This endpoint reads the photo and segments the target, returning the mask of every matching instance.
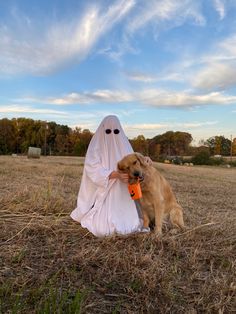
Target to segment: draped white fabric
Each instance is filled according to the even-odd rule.
[[[131,233],[139,230],[140,223],[134,201],[130,197],[126,184],[117,179],[109,179],[109,176],[112,171],[117,170],[117,162],[126,155],[133,152],[133,150],[125,134],[117,117],[115,116],[106,116],[99,126],[92,139],[88,148],[85,160],[83,175],[77,201],[77,207],[72,211],[71,215],[72,219],[80,222],[83,227],[86,228],[96,236],[106,236],[114,233],[125,234]],[[118,134],[114,134],[114,130],[119,130]],[[106,134],[106,130],[110,130],[110,134]]]

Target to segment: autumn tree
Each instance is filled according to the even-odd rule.
[[[223,136],[215,136],[208,139],[207,140],[205,144],[209,147],[211,155],[221,155],[226,156],[230,155],[231,145],[231,141]]]
[[[94,134],[89,131],[91,130],[85,129],[80,133],[80,135],[79,140],[76,145],[74,149],[74,153],[77,155],[81,156],[85,156],[85,155],[87,151],[88,146],[93,135]]]
[[[134,151],[137,152],[139,152],[143,154],[143,155],[147,155],[148,153],[148,142],[143,135],[140,135],[134,138],[135,139],[130,140],[130,142]]]
[[[156,151],[158,146],[158,153],[160,155],[167,156],[184,155],[187,151],[192,140],[192,137],[190,133],[184,132],[176,131],[178,132],[169,131],[165,133],[164,134],[158,135],[149,141],[149,149],[150,155],[154,158],[155,158],[157,151]]]
[[[69,147],[68,142],[69,134],[70,130],[68,126],[66,125],[57,125],[56,130],[55,147],[56,152],[60,155],[65,153],[68,154]]]
[[[18,143],[20,152],[23,153],[27,152],[29,146],[34,146],[41,145],[41,141],[39,139],[41,132],[40,127],[41,129],[41,124],[36,122],[32,119],[22,118],[18,118],[16,122],[17,128]]]
[[[16,129],[15,129],[13,121],[10,120],[5,118],[5,119],[0,120],[0,154],[8,154],[14,152],[15,152],[16,146]]]
[[[87,150],[90,141],[93,134],[87,129],[83,130],[77,127],[74,130],[66,125],[61,125],[54,122],[49,122],[24,118],[15,118],[11,120],[5,118],[0,120],[0,154],[21,153],[27,153],[29,145],[41,148],[43,152],[47,154],[72,155],[79,155],[84,156]]]
[[[69,148],[69,152],[72,154],[76,154],[76,152],[77,148],[81,141],[81,135],[82,131],[81,128],[77,127],[73,130],[70,130],[69,137],[68,136]]]
[[[235,156],[236,156],[236,138],[234,138],[232,142],[232,155]]]

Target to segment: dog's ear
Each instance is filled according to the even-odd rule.
[[[119,171],[124,171],[124,169],[121,164],[121,162],[118,162],[117,167]]]
[[[137,158],[142,166],[147,166],[147,163],[144,156],[140,153],[138,153],[136,152],[135,154]]]

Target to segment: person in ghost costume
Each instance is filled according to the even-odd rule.
[[[85,159],[83,174],[77,201],[77,206],[71,213],[71,218],[80,223],[82,227],[86,228],[96,236],[99,237],[114,234],[127,234],[141,230],[142,222],[139,218],[135,204],[129,194],[127,186],[128,182],[128,175],[117,172],[117,162],[123,158],[124,156],[133,152],[133,150],[125,134],[117,117],[112,115],[104,118],[92,138],[87,151]]]

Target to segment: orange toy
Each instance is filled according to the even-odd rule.
[[[133,200],[137,200],[141,198],[142,197],[142,193],[140,185],[140,183],[138,182],[134,184],[128,184],[128,188],[130,195]]]

